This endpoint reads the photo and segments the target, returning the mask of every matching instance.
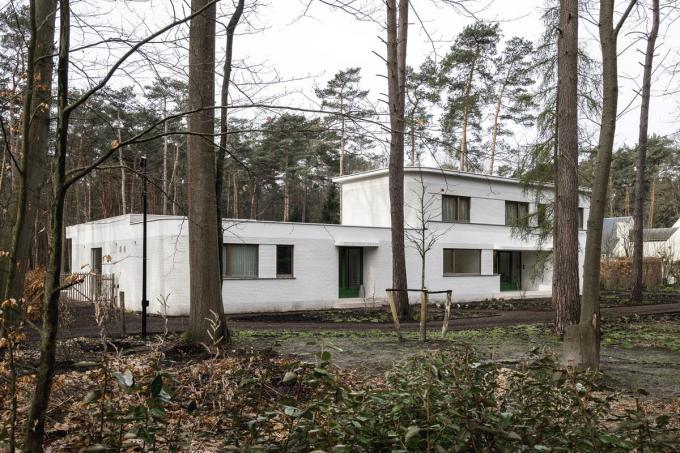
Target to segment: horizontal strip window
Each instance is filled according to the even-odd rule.
[[[481,275],[481,250],[475,249],[443,249],[443,273],[445,276],[458,275]]]

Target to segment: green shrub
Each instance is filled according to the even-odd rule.
[[[646,416],[638,404],[627,410],[612,411],[612,406],[621,396],[598,384],[595,374],[577,374],[559,370],[551,357],[536,355],[528,364],[513,370],[501,368],[491,363],[480,361],[469,349],[456,352],[438,353],[416,356],[397,366],[388,374],[384,385],[363,391],[351,391],[335,384],[325,366],[315,368],[307,385],[320,386],[323,390],[307,401],[287,404],[283,410],[290,427],[283,444],[265,443],[259,446],[268,450],[307,451],[457,451],[631,451],[667,451],[678,447],[678,431],[667,428],[670,417],[662,416],[655,419]]]

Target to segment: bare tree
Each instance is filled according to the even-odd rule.
[[[388,97],[390,121],[389,188],[391,217],[392,261],[392,288],[396,289],[395,298],[399,317],[405,319],[410,317],[410,309],[408,300],[405,255],[404,216],[404,136],[405,114],[406,70],[406,60],[409,0],[399,0],[398,9],[396,0],[387,0],[387,59]]]
[[[209,8],[214,6],[216,0],[209,2],[190,16],[177,20],[131,45],[129,49],[112,65],[103,78],[73,101],[69,103],[69,82],[71,15],[70,0],[59,0],[59,45],[57,71],[57,103],[54,153],[52,157],[48,232],[48,252],[44,290],[40,353],[33,394],[26,423],[27,428],[24,439],[24,452],[42,452],[46,415],[55,370],[56,342],[59,324],[59,300],[62,287],[61,281],[64,215],[65,200],[69,188],[75,183],[89,174],[123,147],[135,140],[119,143],[85,166],[72,169],[67,172],[68,141],[70,120],[73,113],[98,91],[104,88],[124,62],[144,45]],[[160,124],[159,122],[144,130],[137,138],[147,134]],[[215,227],[214,216],[210,216],[209,224]],[[209,192],[214,195],[214,185],[211,184]]]
[[[189,42],[189,109],[188,122],[189,130],[187,154],[188,201],[190,286],[190,315],[188,332],[194,341],[206,340],[208,335],[208,320],[217,315],[222,325],[216,334],[222,336],[226,341],[228,332],[224,325],[224,312],[221,293],[220,252],[215,243],[218,236],[216,220],[218,216],[216,193],[215,145],[212,138],[214,134],[214,110],[208,107],[214,105],[215,85],[215,32],[216,8],[214,4],[206,8],[210,0],[192,0],[191,5],[192,13],[204,9],[191,20]]]
[[[627,8],[615,26],[614,19],[615,0],[602,0],[600,4],[599,23],[599,34],[602,57],[603,91],[602,114],[597,153],[595,174],[593,178],[590,211],[588,220],[583,273],[584,277],[579,324],[569,327],[565,333],[564,346],[564,362],[579,367],[596,369],[599,365],[600,333],[600,267],[604,214],[607,204],[610,171],[617,115],[618,96],[617,39],[621,29],[637,0],[630,1]]]
[[[420,285],[421,289],[426,289],[426,256],[436,243],[449,229],[444,229],[440,231],[431,230],[431,223],[441,214],[441,209],[437,209],[438,203],[440,199],[439,194],[435,194],[428,191],[428,187],[423,178],[422,172],[419,172],[419,185],[418,189],[411,189],[417,203],[408,206],[416,213],[416,223],[412,225],[408,224],[404,235],[418,253],[421,259],[421,280]]]
[[[229,86],[231,79],[233,52],[233,44],[235,31],[244,9],[244,0],[239,0],[226,28],[226,45],[221,92],[220,127],[220,140],[215,162],[216,174],[215,186],[217,214],[217,242],[220,266],[220,276],[224,271],[224,264],[222,256],[223,233],[224,235],[222,220],[223,216],[222,205],[222,195],[224,183],[224,174],[225,156],[227,152],[227,142],[228,124],[227,119],[228,111],[227,106],[229,102]]]
[[[647,44],[645,54],[641,100],[637,159],[636,166],[636,178],[635,187],[633,241],[632,279],[631,300],[637,303],[641,302],[642,298],[643,274],[643,220],[644,202],[646,197],[645,176],[648,135],[649,113],[651,90],[651,81],[654,55],[659,28],[660,14],[659,0],[652,0],[652,27],[647,37]],[[650,224],[653,220],[654,190],[650,206]]]
[[[578,238],[577,210],[578,206],[578,121],[577,117],[578,107],[577,98],[578,82],[577,78],[578,56],[578,0],[561,0],[558,43],[558,122],[559,128],[555,178],[556,196],[554,211],[553,263],[553,303],[555,310],[555,328],[558,333],[563,333],[566,326],[577,322],[579,313]]]
[[[53,64],[56,5],[55,0],[31,0],[29,6],[30,39],[28,47],[26,82],[21,129],[21,162],[17,172],[16,197],[13,227],[7,257],[0,257],[0,301],[12,298],[19,299],[23,289],[23,284],[29,261],[39,203],[46,178],[45,170],[48,166],[50,115]]]

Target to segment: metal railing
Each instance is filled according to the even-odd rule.
[[[116,306],[116,293],[115,274],[81,273],[72,273],[70,274],[62,274],[61,279],[61,284],[66,287],[61,292],[61,297],[69,301],[79,302],[100,303],[104,302]]]

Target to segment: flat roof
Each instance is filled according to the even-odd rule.
[[[404,174],[424,173],[437,175],[445,177],[449,176],[502,183],[519,185],[524,183],[520,179],[495,175],[476,173],[458,170],[433,167],[420,167],[408,166],[404,168]],[[333,182],[340,184],[350,183],[368,179],[384,177],[389,175],[389,168],[380,168],[382,169],[369,170],[332,178]],[[579,191],[588,193],[591,189],[580,187]],[[554,184],[545,184],[546,187],[553,188]]]

